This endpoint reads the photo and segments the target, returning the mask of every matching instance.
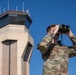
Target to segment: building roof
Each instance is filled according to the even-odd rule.
[[[8,14],[17,14],[26,15],[30,18],[31,22],[32,20],[27,12],[19,11],[9,10],[4,13],[0,14],[0,18],[1,18]]]

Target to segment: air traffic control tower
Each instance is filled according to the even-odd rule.
[[[33,45],[33,39],[29,33],[29,28],[32,22],[32,21],[29,15],[25,12],[12,11],[8,11],[0,15],[0,75],[30,75],[29,72],[30,74],[29,69],[30,71],[29,67],[30,63],[30,58],[32,53]]]

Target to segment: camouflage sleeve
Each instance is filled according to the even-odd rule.
[[[76,52],[76,37],[74,35],[70,37],[71,40],[73,44],[73,48],[74,48]]]
[[[74,48],[73,47],[69,47],[69,58],[76,56],[76,52]]]
[[[51,33],[52,34],[49,34],[45,36],[44,37],[41,42],[37,45],[37,49],[39,49],[40,50],[42,54],[46,53],[50,45],[53,38],[55,34]]]
[[[70,50],[69,51],[70,54],[68,55],[71,57],[76,56],[76,37],[74,35],[70,37],[71,40],[73,44],[73,47],[69,47]]]

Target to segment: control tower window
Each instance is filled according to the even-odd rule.
[[[3,16],[5,17],[0,18],[0,28],[8,24],[9,23],[8,16],[8,15]]]
[[[9,14],[10,25],[11,24],[13,24],[24,25],[25,17],[26,16],[15,14]]]
[[[31,24],[31,20],[27,17],[26,18],[25,25],[29,30],[29,28]]]
[[[23,53],[22,58],[23,56],[23,61],[25,62],[26,61],[31,62],[29,60],[31,59],[29,58],[31,54],[31,51],[33,47],[28,41],[28,44],[24,52]]]
[[[30,26],[32,22],[32,21],[30,17],[27,13],[19,12],[14,11],[16,12],[9,11],[11,12],[7,12],[1,15],[0,16],[0,28],[1,28],[9,24],[18,25],[25,25],[25,26],[28,30]]]

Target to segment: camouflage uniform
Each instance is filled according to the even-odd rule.
[[[74,36],[70,37],[71,40],[73,44],[73,47],[69,47],[62,45],[57,44],[53,44],[51,43],[52,39],[55,35],[54,34],[51,34],[47,35],[43,38],[42,43],[41,41],[38,45],[38,48],[41,52],[43,60],[44,60],[43,71],[43,75],[68,75],[68,58],[75,56],[76,56],[76,37]]]

